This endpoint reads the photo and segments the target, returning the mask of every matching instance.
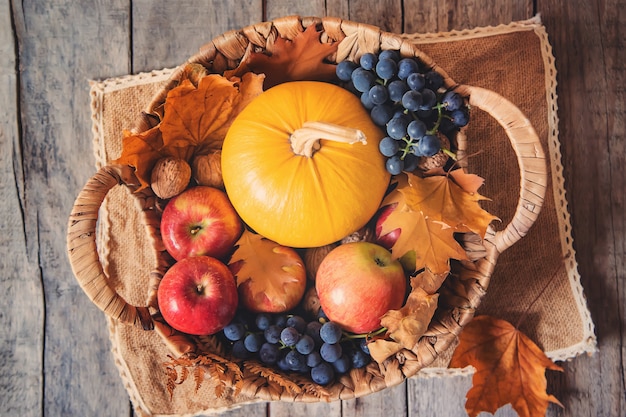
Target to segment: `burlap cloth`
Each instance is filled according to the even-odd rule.
[[[516,323],[527,312],[520,328],[555,360],[565,360],[595,349],[594,329],[581,287],[572,243],[570,221],[564,191],[558,129],[556,90],[556,72],[551,47],[539,18],[506,25],[445,33],[404,35],[417,44],[458,82],[494,90],[516,104],[532,122],[549,156],[551,179],[542,213],[528,235],[500,257],[479,314],[489,314]],[[138,415],[189,415],[214,412],[255,400],[251,398],[234,397],[216,398],[210,381],[205,382],[197,393],[192,378],[176,388],[173,398],[169,396],[163,364],[169,352],[157,334],[108,321],[114,359]],[[148,274],[155,262],[155,256],[147,241],[136,205],[125,188],[115,187],[102,207],[98,243],[105,272],[114,280],[119,292],[132,304],[145,305]],[[98,168],[120,155],[122,130],[133,127],[137,116],[173,71],[167,69],[91,83],[92,110],[95,154]],[[519,191],[519,172],[515,157],[500,126],[486,114],[478,111],[473,113],[468,135],[470,152],[481,152],[470,161],[470,169],[486,179],[482,194],[491,198],[483,207],[502,219],[505,226],[514,213]],[[446,368],[448,358],[443,357],[415,377],[455,375],[472,371]]]

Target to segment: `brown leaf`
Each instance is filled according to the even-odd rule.
[[[286,302],[292,299],[291,295],[296,292],[304,293],[306,278],[303,262],[297,253],[292,249],[278,244],[246,229],[236,244],[236,249],[232,256],[229,267],[235,276],[238,287],[243,287],[250,292],[256,301],[256,305],[263,305],[265,299],[271,300],[274,304],[283,305],[284,310],[291,308]]]
[[[545,416],[549,402],[561,405],[559,401],[552,395],[547,394],[546,369],[562,371],[562,368],[553,363],[530,339],[508,322],[488,316],[477,316],[464,329],[460,336],[460,342],[453,355],[449,367],[460,368],[470,365],[476,369],[473,379],[473,385],[467,394],[466,410],[470,417],[476,416],[483,411],[495,413],[498,408],[510,403],[520,417],[536,417]]]
[[[320,34],[316,29],[314,25],[310,25],[304,32],[298,34],[292,41],[278,36],[274,43],[271,55],[255,52],[251,53],[246,61],[242,64],[257,73],[266,74],[265,89],[284,82],[293,81],[313,80],[322,81],[335,79],[335,65],[325,62],[325,59],[336,51],[338,43],[320,43]]]
[[[148,187],[150,183],[150,178],[152,169],[157,160],[162,156],[161,150],[163,146],[161,133],[157,126],[141,133],[134,134],[129,131],[123,131],[122,147],[123,151],[120,157],[111,163],[132,166],[135,170],[135,174],[141,185],[140,189]]]
[[[428,269],[424,270],[415,276],[411,278],[411,286],[413,289],[420,288],[428,294],[435,294],[439,289],[449,274],[445,273],[441,274],[436,274]]]
[[[401,344],[404,348],[411,349],[416,345],[419,339],[426,331],[437,306],[438,294],[430,295],[420,288],[415,288],[409,295],[405,304],[401,309],[388,311],[381,319],[381,325],[387,328],[389,336],[394,340]]]

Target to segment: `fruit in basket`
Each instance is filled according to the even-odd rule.
[[[238,296],[234,278],[227,266],[215,258],[206,256],[197,256],[184,259],[175,263],[164,275],[158,287],[157,294],[159,309],[165,320],[172,328],[182,332],[194,335],[207,335],[216,333],[223,329],[234,317],[238,304]]]
[[[229,264],[229,268],[235,277],[239,293],[240,303],[249,310],[255,312],[280,313],[290,310],[296,307],[304,295],[306,284],[306,274],[303,261],[294,249],[280,245],[259,235],[246,230],[236,244],[236,248]]]
[[[354,95],[342,88],[328,83],[309,81],[283,83],[266,91],[252,101],[233,122],[224,141],[222,152],[222,171],[225,187],[235,208],[243,220],[258,233],[282,245],[299,248],[321,246],[337,241],[365,225],[377,210],[389,183],[390,175],[385,171],[384,158],[378,151],[378,142],[384,136]]]
[[[221,259],[230,254],[234,244],[240,236],[243,230],[243,226],[241,220],[224,192],[216,188],[204,186],[196,186],[188,189],[170,200],[163,211],[160,226],[163,243],[167,251],[174,259],[179,260],[193,256],[206,255]]]
[[[329,319],[340,325],[346,330],[356,333],[367,333],[380,328],[380,319],[388,310],[400,308],[404,301],[407,283],[403,267],[399,261],[393,259],[390,252],[382,246],[368,242],[355,242],[339,246],[327,255],[319,266],[316,277],[316,288],[322,309]]]
[[[442,167],[452,153],[441,140],[442,134],[451,133],[466,125],[469,120],[468,107],[463,97],[453,90],[448,90],[442,76],[433,70],[425,67],[415,57],[402,57],[398,51],[384,50],[377,55],[372,53],[363,54],[358,62],[342,61],[336,66],[336,73],[339,79],[353,86],[359,95],[363,106],[368,109],[375,123],[386,129],[387,136],[380,142],[380,151],[386,158],[386,169],[394,175],[415,170],[427,160],[440,153],[438,161]]]

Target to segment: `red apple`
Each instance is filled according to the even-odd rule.
[[[396,209],[397,203],[396,203],[382,207],[378,212],[376,219],[375,231],[376,239],[376,243],[390,250],[400,236],[401,229],[399,228],[394,229],[383,235],[382,234],[383,224],[390,214]]]
[[[163,243],[168,252],[174,259],[179,260],[192,256],[206,255],[221,259],[230,253],[243,230],[242,222],[228,198],[224,192],[216,188],[205,186],[197,186],[188,189],[171,199],[167,204],[163,212],[161,222],[161,232]]]
[[[322,309],[328,318],[347,330],[356,333],[368,333],[381,327],[380,319],[388,310],[401,308],[404,301],[407,282],[401,263],[393,259],[390,252],[380,245],[364,241],[345,244],[333,249],[321,262],[316,275],[316,288]]]
[[[234,277],[226,265],[215,258],[206,256],[198,256],[184,259],[175,263],[164,275],[158,287],[157,294],[159,309],[166,322],[173,328],[182,332],[194,335],[206,335],[213,334],[223,329],[234,317],[238,304],[238,296]]]

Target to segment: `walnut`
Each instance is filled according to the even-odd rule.
[[[339,245],[334,243],[324,246],[311,248],[307,248],[304,253],[303,259],[308,279],[314,281],[316,276],[317,270],[320,264],[327,254]]]
[[[162,199],[169,199],[179,194],[186,189],[191,178],[191,169],[188,163],[183,159],[172,157],[165,157],[158,160],[153,169],[151,175],[151,188],[158,197]]]
[[[365,241],[366,242],[374,242],[376,239],[374,228],[368,224],[360,229],[345,237],[341,240],[341,244],[345,244],[348,243]]]
[[[217,188],[223,188],[224,186],[221,168],[221,150],[217,150],[205,155],[197,155],[192,162],[192,167],[193,177],[199,185],[209,186]]]
[[[311,318],[317,318],[318,314],[321,309],[320,301],[316,291],[315,287],[313,286],[306,291],[302,302],[302,306],[305,312],[309,314]]]

